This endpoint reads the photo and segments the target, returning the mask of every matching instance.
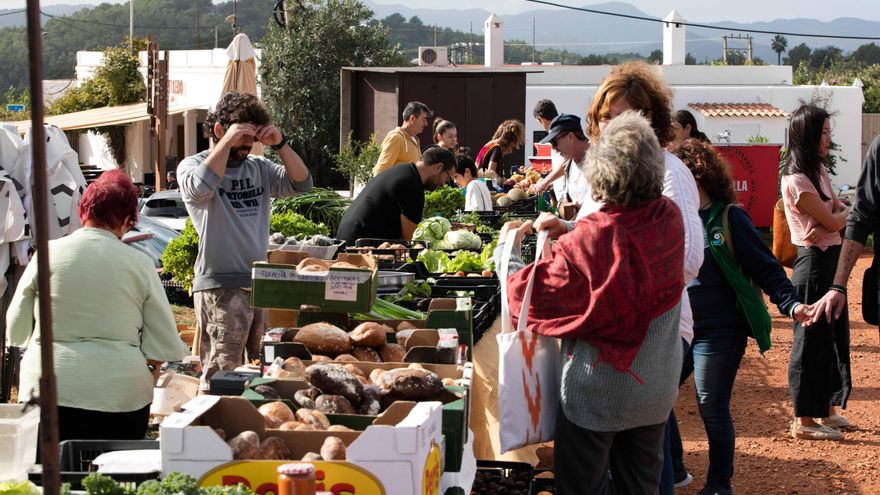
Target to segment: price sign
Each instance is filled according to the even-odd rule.
[[[349,272],[341,272],[331,271],[326,278],[325,293],[325,300],[340,301],[348,301],[353,302],[357,300],[357,287],[359,278],[356,274]]]

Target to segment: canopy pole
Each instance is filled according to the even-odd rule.
[[[54,371],[54,346],[50,290],[48,237],[46,157],[46,138],[43,105],[40,0],[27,0],[27,27],[29,50],[29,67],[32,128],[31,133],[35,230],[37,254],[41,355],[42,371],[39,383],[40,387],[41,426],[40,440],[43,490],[46,495],[56,495],[60,493],[56,375]]]

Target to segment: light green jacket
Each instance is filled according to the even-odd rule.
[[[103,229],[81,228],[69,236],[49,242],[50,282],[54,336],[54,353],[58,392],[58,405],[103,412],[128,412],[140,409],[152,402],[153,380],[145,360],[170,361],[183,359],[187,349],[178,336],[175,321],[161,283],[151,261],[143,254],[119,241],[113,234]],[[37,262],[36,254],[24,271],[6,315],[9,345],[27,347],[22,361],[19,398],[24,401],[32,390],[38,390],[41,367],[37,283]]]

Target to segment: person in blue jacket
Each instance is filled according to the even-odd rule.
[[[755,339],[762,353],[770,347],[771,321],[762,297],[755,285],[767,294],[782,314],[790,316],[801,322],[810,319],[812,308],[802,302],[783,269],[763,242],[747,213],[736,205],[730,167],[709,144],[688,138],[675,152],[692,173],[697,183],[700,200],[699,214],[704,226],[705,256],[697,278],[687,287],[694,318],[694,338],[684,361],[681,378],[682,383],[693,373],[698,408],[706,430],[709,446],[709,465],[705,485],[699,495],[724,495],[733,493],[731,484],[735,445],[735,432],[729,406],[734,382],[749,336]],[[681,455],[681,438],[676,427],[672,437],[674,458],[673,463],[677,471],[685,472]]]

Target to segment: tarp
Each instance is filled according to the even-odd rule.
[[[45,123],[53,125],[65,131],[113,125],[121,125],[150,119],[145,102],[135,104],[110,107],[104,107],[77,112],[53,116],[45,117]],[[205,108],[205,106],[193,105],[172,102],[169,106],[168,114],[173,115],[189,110]],[[31,120],[14,122],[20,134],[25,133],[31,126]]]

